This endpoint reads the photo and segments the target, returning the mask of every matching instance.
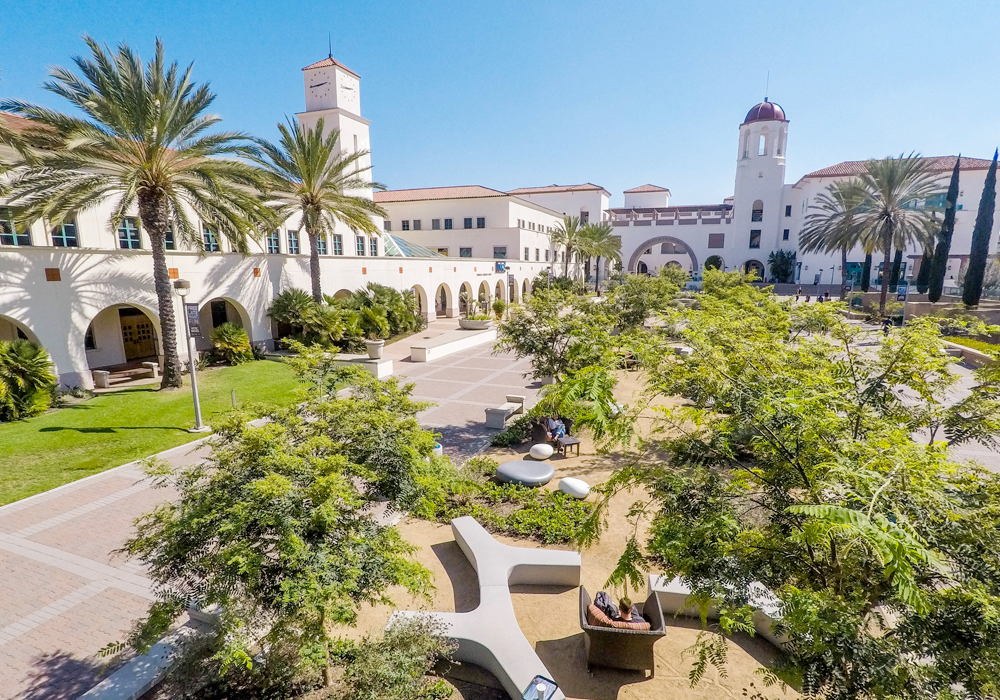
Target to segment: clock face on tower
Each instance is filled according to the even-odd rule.
[[[333,76],[328,70],[321,70],[314,73],[309,79],[308,84],[309,97],[321,101],[327,99],[332,95],[333,83]]]

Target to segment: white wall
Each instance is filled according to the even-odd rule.
[[[670,193],[667,191],[656,192],[624,193],[624,208],[630,208],[665,207],[669,206],[669,201]]]

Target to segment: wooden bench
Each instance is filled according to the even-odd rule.
[[[510,416],[523,413],[525,397],[517,395],[507,395],[505,403],[498,407],[485,409],[485,423],[486,427],[499,430],[503,430],[506,425],[506,421]]]

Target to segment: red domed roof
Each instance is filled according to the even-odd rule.
[[[760,121],[788,121],[781,106],[775,103],[771,103],[765,97],[765,101],[756,105],[748,112],[743,124]]]

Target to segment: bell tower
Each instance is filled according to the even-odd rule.
[[[748,260],[765,258],[774,245],[781,223],[782,190],[784,182],[788,121],[783,109],[766,99],[752,108],[739,128],[737,167],[734,192],[734,232],[736,236],[736,250]]]

